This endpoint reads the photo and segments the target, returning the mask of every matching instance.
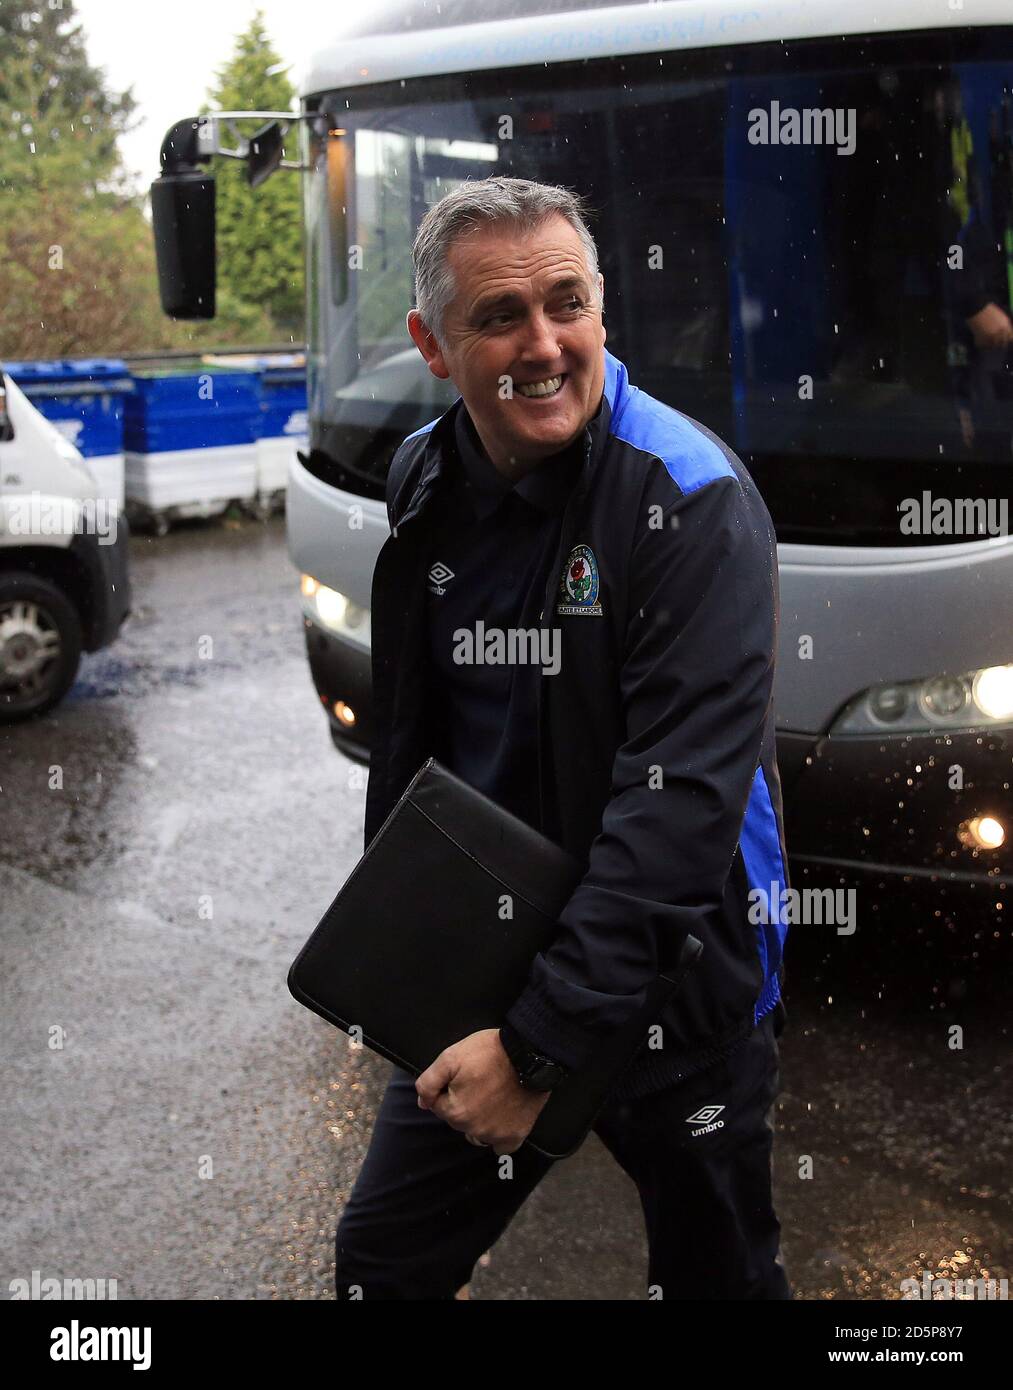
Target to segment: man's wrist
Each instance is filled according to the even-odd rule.
[[[520,1084],[528,1089],[538,1091],[550,1091],[566,1079],[568,1073],[565,1067],[528,1042],[510,1023],[504,1022],[499,1031],[501,1043],[517,1074]]]
[[[517,1031],[509,1022],[504,1021],[499,1030],[500,1041],[509,1058],[514,1055],[523,1048],[532,1046]]]

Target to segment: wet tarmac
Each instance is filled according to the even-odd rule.
[[[85,657],[76,688],[52,716],[0,732],[0,961],[3,979],[3,1298],[14,1277],[116,1278],[119,1299],[330,1299],[334,1226],[364,1154],[389,1067],[295,1003],[286,988],[286,969],[361,852],[364,773],[333,750],[305,660],[296,575],[285,552],[283,518],[266,523],[192,523],[160,539],[131,539],[135,612],[112,649]],[[1010,1193],[1013,1079],[1006,997],[1010,944],[990,928],[968,959],[955,960],[975,928],[971,920],[936,931],[930,904],[900,902],[867,914],[850,938],[823,927],[798,928],[788,960],[789,1025],[781,1040],[782,1090],[776,1106],[775,1190],[786,1267],[798,1299],[899,1299],[902,1279],[923,1274],[1003,1278],[1013,1273],[1013,1204]],[[646,1296],[646,1252],[637,1191],[593,1135],[575,1157],[558,1162],[475,1273],[473,1298],[637,1300]],[[951,1048],[953,1023],[963,1027],[963,1048]]]

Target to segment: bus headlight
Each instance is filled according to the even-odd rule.
[[[370,610],[357,604],[345,595],[320,583],[310,575],[302,574],[300,584],[304,612],[326,629],[368,650],[371,642],[371,619]]]
[[[941,675],[920,681],[896,682],[870,688],[850,702],[831,727],[831,735],[865,735],[881,733],[924,733],[939,730],[971,730],[1013,722],[1013,664],[986,668],[959,676]]]
[[[974,679],[972,690],[974,702],[987,717],[994,720],[1010,720],[1013,716],[1013,665],[986,668],[977,673]]]
[[[961,823],[957,833],[959,841],[967,848],[978,850],[997,850],[1005,843],[1005,829],[1002,823],[994,817],[986,815]]]

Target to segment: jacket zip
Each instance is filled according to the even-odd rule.
[[[564,514],[560,538],[553,563],[550,567],[542,610],[539,615],[539,622],[544,623],[546,612],[553,612],[562,564],[569,552],[572,537],[576,529],[576,520],[589,483],[589,464],[593,443],[591,428],[585,426],[583,467],[579,481],[569,499]],[[537,768],[540,830],[546,834],[545,811],[545,777],[543,753],[544,729],[544,713],[543,686],[546,676],[542,671],[536,687]],[[396,528],[399,532],[409,521],[414,521],[428,499],[432,489],[432,480],[439,469],[431,464],[423,468],[415,496]],[[428,441],[427,451],[435,446],[441,451],[443,447],[442,437]],[[385,544],[390,544],[390,536]]]
[[[437,471],[431,464],[423,468],[416,491],[409,508],[393,528],[386,540],[377,559],[375,571],[379,569],[387,547],[396,544],[402,537],[402,529],[411,521],[414,535],[414,523],[433,492],[433,480]],[[386,692],[390,708],[390,722],[392,730],[396,726],[397,702],[401,672],[399,668],[394,674],[390,691]],[[388,801],[390,794],[389,777],[391,759],[386,757],[383,772],[383,794]],[[377,684],[374,680],[374,698],[379,706]],[[401,651],[402,643],[399,637],[397,649]],[[434,441],[430,441],[427,449],[432,447]]]
[[[546,612],[553,614],[556,601],[556,591],[559,585],[562,565],[569,552],[571,538],[575,530],[576,518],[588,484],[588,467],[592,444],[591,430],[585,426],[584,445],[584,458],[580,481],[568,500],[555,557],[550,567],[542,611],[539,615],[540,624],[544,624]],[[539,828],[543,834],[548,834],[545,817],[545,780],[543,756],[544,729],[543,698],[543,686],[547,677],[542,670],[536,688],[536,711],[538,788],[539,802]]]

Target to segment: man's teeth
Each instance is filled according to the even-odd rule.
[[[541,382],[526,384],[518,384],[517,389],[520,394],[529,397],[547,396],[553,394],[560,389],[563,381],[563,376],[559,375]]]

